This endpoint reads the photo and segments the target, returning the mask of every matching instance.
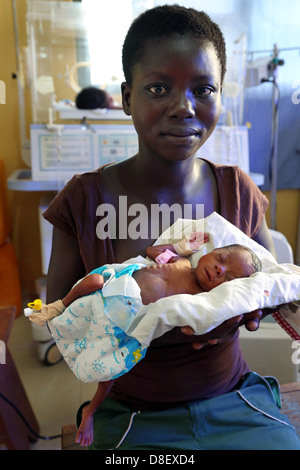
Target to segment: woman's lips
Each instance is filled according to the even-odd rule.
[[[162,135],[169,136],[177,138],[187,138],[196,136],[199,137],[201,136],[201,132],[202,131],[191,128],[186,128],[176,127],[168,130],[164,132],[162,132]]]
[[[199,145],[199,141],[201,137],[201,134],[196,131],[189,130],[189,131],[185,130],[179,131],[180,130],[172,131],[174,130],[162,133],[163,138],[171,145],[177,145],[190,146]]]

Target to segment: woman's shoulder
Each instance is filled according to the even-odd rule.
[[[253,191],[260,191],[256,184],[248,174],[237,165],[218,164],[208,160],[203,159],[210,167],[216,179],[217,183],[219,189],[228,187],[231,191],[234,189],[238,191],[242,190]]]
[[[107,165],[104,165],[100,167],[90,171],[82,173],[78,173],[74,174],[72,178],[68,181],[67,185],[71,186],[72,185],[76,186],[75,185],[84,183],[88,183],[89,181],[93,181],[95,180],[101,182],[102,177],[104,169]]]
[[[216,163],[202,158],[201,160],[203,160],[211,169],[216,176],[222,175],[220,176],[226,175],[230,176],[231,175],[236,175],[240,177],[246,176],[247,179],[248,175],[242,170],[240,168],[238,165],[231,165],[220,163]]]
[[[83,194],[87,195],[91,194],[91,190],[95,195],[95,192],[101,194],[103,186],[104,175],[104,171],[107,166],[108,165],[104,165],[94,170],[83,173],[74,174],[72,178],[68,181],[62,190],[60,191],[59,196],[64,197],[69,197],[73,198],[77,196],[79,197]]]
[[[211,168],[215,176],[220,204],[220,214],[234,225],[244,231],[248,236],[253,237],[258,231],[262,223],[263,218],[268,205],[268,200],[255,183],[250,176],[236,165],[232,166],[231,165],[217,164],[207,161]]]

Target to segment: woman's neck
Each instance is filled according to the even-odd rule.
[[[197,181],[199,176],[199,165],[194,156],[186,160],[176,162],[160,159],[146,159],[137,154],[136,159],[136,169],[139,179],[144,182],[147,181],[153,185],[159,190],[166,191],[172,189],[177,190],[175,191],[189,189],[191,185]]]

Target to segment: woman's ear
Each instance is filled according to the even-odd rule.
[[[131,115],[130,99],[131,97],[131,88],[126,81],[121,84],[122,100],[123,109],[126,115]]]

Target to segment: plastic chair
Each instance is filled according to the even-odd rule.
[[[294,258],[292,249],[286,237],[281,233],[272,229],[270,229],[270,231],[273,241],[276,253],[278,263],[289,263],[294,264]]]
[[[15,249],[11,241],[11,223],[9,215],[7,199],[7,187],[3,162],[0,158],[0,306],[16,306],[16,315],[20,315],[22,301],[19,268]]]

